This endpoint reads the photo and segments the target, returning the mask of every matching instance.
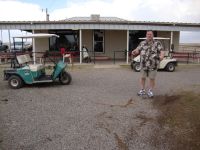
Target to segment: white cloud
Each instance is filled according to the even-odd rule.
[[[63,4],[63,8],[58,9],[54,9],[50,14],[50,20],[59,20],[76,16],[89,16],[92,14],[99,14],[102,16],[114,16],[130,20],[149,21],[163,21],[174,22],[172,21],[179,22],[200,22],[200,10],[199,12],[200,1],[198,0],[148,0],[92,0],[70,0]],[[32,3],[27,3],[17,0],[0,0],[0,21],[6,21],[11,20],[9,21],[39,20],[45,20],[45,12],[42,12],[40,6],[36,4]]]
[[[67,18],[78,16],[89,16],[92,14],[99,14],[102,16],[110,16],[117,17],[129,20],[146,21],[156,21],[179,22],[193,22],[200,23],[200,13],[199,9],[200,4],[200,0],[71,0],[63,3],[63,8],[58,9],[54,9],[54,10],[50,12],[50,20],[61,20]],[[43,13],[41,7],[33,2],[32,3],[28,3],[18,0],[0,0],[0,21],[22,21],[33,20],[37,21],[42,20],[46,20],[44,11]],[[182,34],[183,37],[189,34]],[[194,39],[199,39],[196,35]],[[183,42],[185,38],[184,37]]]
[[[45,14],[42,10],[39,5],[28,3],[24,3],[19,1],[9,0],[1,0],[0,3],[0,20],[3,21],[26,21],[31,20],[29,21],[36,20],[45,20]]]
[[[61,9],[54,10],[50,15],[52,20],[62,19],[77,16],[89,16],[92,14],[99,14],[102,16],[114,16],[119,17],[130,20],[151,21],[157,21],[180,22],[200,22],[200,10],[199,12],[200,1],[198,0],[161,0],[163,1],[157,0],[102,0],[92,0],[82,1],[72,0],[67,6]]]
[[[135,16],[132,13],[135,8],[136,10],[140,3],[140,1],[134,0],[126,0],[126,2],[124,2],[120,0],[97,0],[79,1],[81,2],[76,1],[76,3],[72,0],[69,4],[68,2],[68,6],[64,8],[55,10],[51,13],[51,17],[53,20],[60,19],[68,18],[76,16],[89,16],[92,14],[99,14],[102,16],[111,16],[120,17],[125,19],[129,19],[134,18],[131,16]]]

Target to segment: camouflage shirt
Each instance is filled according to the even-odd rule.
[[[147,42],[147,40],[143,41],[142,41],[137,48],[139,50],[140,54],[140,60],[141,58],[140,62],[141,68],[144,70],[156,70],[158,69],[159,61],[159,57],[160,53],[163,49],[163,47],[160,41],[156,40],[154,40],[151,42]]]

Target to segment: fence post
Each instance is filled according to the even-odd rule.
[[[94,65],[95,63],[95,50],[94,52]]]
[[[115,65],[115,50],[114,52],[114,56],[113,61]]]

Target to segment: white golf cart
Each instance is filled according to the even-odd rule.
[[[173,44],[171,47],[170,44],[170,38],[156,37],[154,37],[154,40],[159,40],[162,44],[165,52],[164,59],[161,61],[158,69],[161,70],[165,70],[171,72],[175,71],[175,67],[177,66],[177,61],[176,59],[172,57],[173,48]],[[140,55],[138,55],[138,56],[132,59],[131,64],[131,68],[137,72],[139,72],[141,68],[140,65]],[[144,40],[147,38],[140,38],[138,39]]]

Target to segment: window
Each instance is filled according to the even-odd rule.
[[[78,31],[74,30],[57,30],[53,31],[50,31],[50,33],[52,33],[56,34],[60,36],[59,38],[51,38],[50,41],[50,50],[58,50],[58,52],[60,48],[63,47],[67,49],[67,51],[79,51],[78,42],[79,44],[79,35]]]
[[[97,52],[104,52],[104,31],[100,30],[94,30],[93,35],[93,43],[94,51]]]

